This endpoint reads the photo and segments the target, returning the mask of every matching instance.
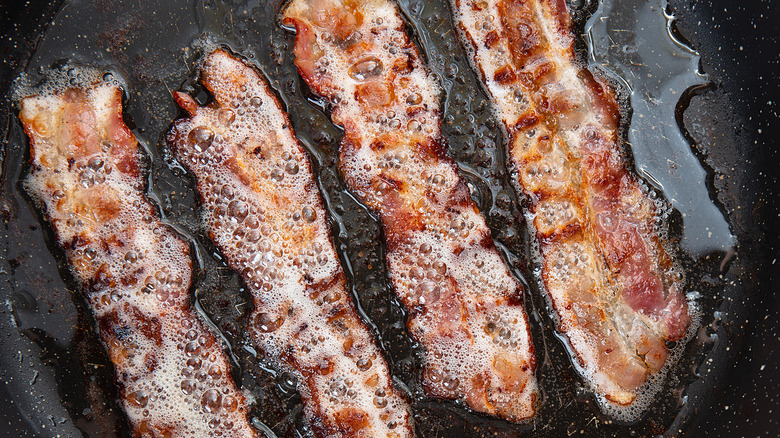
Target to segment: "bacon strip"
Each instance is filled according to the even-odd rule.
[[[144,196],[144,185],[137,154],[138,142],[123,122],[120,87],[106,83],[96,83],[86,88],[69,88],[23,99],[19,116],[30,139],[32,169],[25,182],[27,190],[35,199],[51,224],[97,321],[101,339],[114,365],[122,402],[135,436],[176,437],[209,436],[258,436],[248,423],[246,401],[231,379],[229,364],[219,342],[191,308],[188,296],[191,278],[191,261],[188,245],[156,217],[156,211]]]
[[[395,290],[409,312],[408,325],[412,335],[425,347],[423,385],[430,396],[464,401],[471,409],[517,422],[534,416],[537,394],[534,351],[524,310],[521,285],[512,277],[496,249],[490,233],[451,160],[446,155],[446,143],[442,137],[438,95],[440,90],[431,74],[422,65],[419,52],[407,35],[395,4],[383,0],[293,0],[284,12],[284,22],[297,30],[294,52],[300,73],[313,90],[331,102],[333,122],[345,127],[340,150],[340,169],[350,189],[382,218],[387,244],[387,261]]]
[[[682,339],[690,323],[681,274],[659,236],[661,220],[648,190],[628,170],[620,148],[618,106],[613,91],[575,60],[570,18],[564,0],[453,0],[456,20],[482,78],[509,135],[508,152],[516,186],[530,201],[529,222],[533,222],[540,245],[543,282],[558,318],[558,330],[565,335],[577,359],[577,366],[599,395],[620,406],[633,403],[649,378],[663,368],[669,353],[664,342]]]
[[[319,437],[413,437],[409,408],[405,401],[393,387],[387,364],[368,330],[356,314],[331,237],[323,203],[314,180],[310,163],[279,103],[255,70],[220,49],[206,57],[201,70],[201,81],[214,97],[213,104],[201,107],[187,94],[176,92],[174,97],[191,116],[176,122],[168,138],[178,157],[197,178],[207,229],[231,267],[240,272],[254,299],[255,309],[250,318],[250,334],[255,343],[279,364],[297,377],[307,419]]]

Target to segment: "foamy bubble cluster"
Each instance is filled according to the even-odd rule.
[[[192,117],[177,121],[168,138],[178,158],[196,176],[207,230],[232,267],[241,273],[255,302],[255,309],[249,320],[250,337],[268,356],[297,379],[307,419],[321,436],[353,436],[400,437],[413,435],[409,410],[403,398],[394,390],[387,366],[370,333],[356,315],[331,238],[325,211],[307,156],[295,137],[287,117],[268,87],[255,70],[221,49],[207,55],[202,65],[201,80],[215,99],[212,105],[200,108],[189,95],[178,93],[175,98]]]
[[[121,91],[114,82],[100,82],[98,73],[89,71],[74,81],[64,81],[67,76],[57,75],[39,89],[17,91],[22,95],[20,117],[31,143],[32,169],[25,182],[27,191],[34,197],[52,225],[98,323],[101,338],[114,365],[124,409],[137,436],[255,436],[247,421],[245,400],[230,378],[230,366],[216,338],[195,315],[189,304],[188,293],[191,277],[191,262],[188,245],[157,218],[153,208],[145,198],[137,154],[137,141],[121,119]]]
[[[526,220],[540,240],[535,245],[546,295],[558,318],[558,330],[565,334],[576,367],[595,390],[604,410],[625,422],[636,418],[648,407],[676,353],[668,350],[663,341],[681,339],[693,316],[682,294],[682,278],[663,241],[659,207],[636,177],[628,173],[620,151],[617,130],[617,104],[610,92],[574,60],[573,40],[563,4],[534,1],[513,4],[495,1],[453,0],[453,10],[462,36],[469,44],[471,58],[493,100],[495,110],[510,137],[509,154],[518,191],[527,195],[532,204]]]
[[[337,0],[308,1],[293,1],[284,12],[286,23],[296,26],[296,64],[309,85],[333,104],[333,121],[345,127],[339,166],[351,190],[382,217],[388,242],[388,263],[395,290],[411,314],[407,323],[413,335],[425,348],[423,382],[430,395],[463,401],[472,409],[518,422],[534,415],[537,394],[533,349],[517,281],[512,278],[492,241],[489,233],[453,163],[446,157],[440,131],[439,88],[431,74],[423,67],[418,50],[405,33],[404,24],[394,3],[382,0],[348,3]]]

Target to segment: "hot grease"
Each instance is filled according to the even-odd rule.
[[[69,73],[53,72],[47,82],[38,88],[20,84],[16,91],[21,107],[20,118],[30,139],[32,167],[24,185],[51,223],[96,320],[101,338],[113,363],[123,405],[136,436],[256,436],[246,420],[246,400],[230,378],[230,366],[218,340],[197,317],[190,306],[188,292],[192,275],[188,245],[156,216],[154,209],[144,196],[144,183],[139,167],[136,139],[122,121],[121,87],[108,75],[103,82],[100,73],[87,69],[75,69]]]
[[[250,335],[257,346],[282,368],[296,377],[306,416],[317,436],[372,437],[413,437],[410,412],[405,400],[394,388],[385,360],[370,333],[357,316],[331,239],[325,211],[307,156],[295,137],[287,117],[264,81],[254,69],[222,50],[217,50],[205,57],[201,70],[201,80],[214,98],[212,105],[200,106],[188,95],[176,92],[176,100],[192,117],[177,121],[167,138],[178,159],[195,175],[202,202],[205,227],[232,267],[240,272],[256,305],[249,319]]]

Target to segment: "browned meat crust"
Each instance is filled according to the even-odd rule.
[[[619,113],[613,90],[575,61],[570,19],[564,0],[452,0],[457,25],[509,135],[508,154],[517,189],[531,201],[529,216],[539,241],[544,285],[558,318],[558,330],[565,335],[577,359],[579,369],[598,394],[621,406],[633,403],[648,379],[663,368],[669,354],[664,342],[682,339],[691,321],[683,292],[682,276],[659,235],[660,215],[647,189],[629,172],[621,153],[618,131]]]
[[[393,387],[387,364],[369,332],[357,315],[332,241],[323,203],[314,180],[310,163],[302,147],[296,139],[287,116],[257,71],[222,50],[217,50],[206,57],[201,70],[201,81],[215,99],[211,105],[200,107],[189,95],[177,92],[174,97],[191,116],[176,122],[167,139],[178,157],[196,177],[207,229],[231,267],[240,272],[253,297],[255,308],[250,318],[250,335],[258,347],[297,378],[306,416],[318,437],[413,437],[410,412],[404,399]]]
[[[395,4],[385,0],[293,0],[284,11],[284,22],[296,28],[295,56],[300,73],[312,89],[332,103],[332,120],[345,128],[340,150],[340,169],[350,189],[381,218],[387,241],[387,260],[396,293],[409,311],[408,328],[425,349],[423,383],[429,396],[461,400],[476,411],[518,421],[533,417],[537,395],[533,347],[523,306],[521,285],[511,276],[452,161],[446,157],[446,145],[440,131],[439,89],[431,74],[422,66],[419,52],[407,35]]]
[[[188,291],[191,279],[191,261],[188,245],[157,218],[155,210],[144,196],[144,182],[139,169],[136,140],[122,120],[121,91],[118,86],[101,83],[83,88],[70,88],[25,98],[21,102],[20,118],[30,139],[32,169],[26,180],[27,191],[34,197],[52,226],[98,324],[101,338],[114,365],[122,403],[136,437],[257,436],[248,423],[245,398],[230,378],[230,365],[216,337],[195,314],[189,302]]]

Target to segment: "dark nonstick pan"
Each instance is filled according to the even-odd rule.
[[[544,399],[536,421],[519,426],[473,414],[457,404],[425,399],[416,377],[419,370],[418,348],[406,333],[403,311],[393,297],[384,266],[380,224],[345,190],[336,170],[336,154],[340,131],[328,121],[326,110],[300,81],[292,63],[292,35],[277,24],[281,0],[166,0],[134,1],[107,0],[35,1],[6,0],[0,3],[0,136],[2,237],[0,244],[0,404],[0,435],[11,437],[130,436],[128,425],[116,400],[110,364],[92,329],[93,323],[49,231],[20,187],[27,161],[26,143],[10,96],[13,80],[25,71],[34,81],[42,69],[87,63],[112,72],[126,81],[126,120],[146,149],[150,197],[165,218],[193,244],[199,269],[193,294],[199,312],[212,323],[230,346],[236,381],[256,398],[252,421],[270,437],[307,436],[293,382],[256,354],[243,337],[248,300],[239,278],[227,268],[198,225],[197,206],[190,179],[168,154],[161,137],[179,113],[169,93],[181,87],[197,95],[193,67],[197,54],[192,41],[206,33],[245,57],[263,71],[288,110],[296,130],[309,150],[332,217],[336,242],[354,294],[372,331],[380,338],[398,382],[410,388],[419,437],[602,436],[780,436],[780,279],[777,259],[778,245],[778,102],[780,98],[780,6],[761,0],[704,2],[671,0],[667,11],[677,17],[669,32],[700,52],[700,70],[707,75],[673,104],[674,119],[696,162],[705,170],[704,183],[714,208],[726,218],[735,246],[692,254],[682,249],[680,255],[689,273],[689,287],[698,293],[702,322],[646,415],[631,424],[620,424],[603,415],[573,369],[554,331],[530,269],[520,201],[512,191],[503,167],[501,137],[491,116],[481,103],[485,98],[453,35],[446,3],[440,0],[398,0],[413,32],[446,90],[445,132],[450,142],[450,155],[457,161],[497,239],[525,283]],[[594,1],[572,0],[581,32],[598,5]],[[678,211],[671,219],[672,240],[680,240],[686,225]],[[477,125],[478,139],[463,134],[470,125]]]

